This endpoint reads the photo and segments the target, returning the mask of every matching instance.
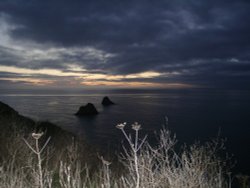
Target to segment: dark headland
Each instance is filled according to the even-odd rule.
[[[81,145],[82,149],[86,148],[90,152],[88,145],[83,138],[78,138],[72,133],[65,130],[54,124],[47,121],[43,121],[39,122],[32,120],[32,119],[19,114],[18,112],[8,105],[0,101],[0,131],[1,129],[0,136],[0,149],[1,157],[0,161],[9,158],[12,154],[8,152],[10,148],[22,147],[26,148],[26,147],[22,139],[23,138],[30,140],[32,140],[31,133],[39,133],[43,132],[43,135],[39,141],[41,144],[45,143],[48,138],[51,137],[50,141],[48,146],[55,149],[54,152],[54,156],[63,151],[67,146],[71,145],[73,140]],[[17,143],[14,141],[17,140]]]

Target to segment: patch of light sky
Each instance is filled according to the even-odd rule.
[[[69,56],[73,57],[79,55],[84,55],[84,59],[90,59],[105,63],[107,62],[107,59],[115,56],[115,54],[107,53],[102,50],[87,46],[85,47],[72,47],[68,48],[60,47],[55,47],[51,44],[47,43],[43,44],[39,44],[33,41],[24,41],[14,40],[10,37],[9,32],[18,26],[11,25],[6,22],[6,16],[1,15],[0,18],[0,45],[5,48],[12,53],[19,57],[21,61],[24,61],[28,63],[32,62],[41,61],[49,61],[58,60],[65,61],[62,56]],[[80,63],[75,61],[74,70],[75,69],[81,70],[83,67],[75,65]],[[74,63],[74,62],[65,62],[68,63]]]
[[[0,72],[14,73],[21,76],[24,75],[30,75],[30,79],[18,78],[1,78],[1,80],[8,80],[12,82],[17,82],[21,81],[36,85],[55,84],[55,80],[51,81],[44,78],[36,78],[36,75],[50,76],[65,77],[72,77],[78,80],[82,80],[82,85],[105,85],[116,86],[120,85],[137,86],[164,86],[161,84],[153,85],[157,83],[144,83],[136,81],[132,82],[129,84],[121,82],[124,79],[140,79],[162,77],[167,77],[177,73],[161,73],[153,71],[148,71],[134,74],[120,75],[114,75],[88,72],[84,67],[84,62],[74,62],[75,56],[83,55],[83,61],[86,59],[95,60],[102,63],[106,63],[111,58],[115,56],[115,54],[111,54],[101,50],[91,47],[73,47],[69,48],[57,47],[47,43],[43,44],[39,44],[33,41],[23,41],[14,40],[10,37],[9,32],[19,26],[10,25],[6,21],[6,15],[0,15],[0,46],[6,49],[19,60],[22,67],[4,65],[0,65]],[[65,69],[42,68],[42,63],[44,61],[59,62],[65,64]],[[30,63],[34,64],[39,63],[41,64],[35,69],[29,68]],[[69,62],[65,62],[64,56],[74,57]]]

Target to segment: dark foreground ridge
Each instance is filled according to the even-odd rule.
[[[80,141],[74,134],[67,131],[52,123],[46,121],[38,122],[31,119],[27,117],[21,115],[15,110],[8,105],[0,101],[0,131],[1,129],[0,136],[0,152],[2,158],[8,158],[8,152],[6,152],[12,143],[14,139],[18,138],[20,144],[23,144],[22,137],[26,139],[32,139],[31,134],[35,132],[38,133],[43,132],[44,136],[39,140],[41,144],[45,142],[50,136],[51,138],[49,144],[52,148],[56,148],[58,151],[62,149],[68,145],[72,143],[72,140]],[[81,144],[84,141],[81,139]]]
[[[105,96],[102,101],[102,105],[107,106],[114,105],[115,103],[110,100],[107,96]]]
[[[12,130],[13,129],[19,130],[20,129],[27,131],[27,133],[34,132],[44,132],[47,136],[56,137],[63,134],[63,135],[74,136],[73,134],[69,132],[64,130],[58,126],[52,123],[45,121],[37,122],[27,117],[21,115],[15,110],[6,104],[0,101],[0,127],[2,132],[8,132]]]
[[[80,116],[90,116],[97,115],[98,113],[97,109],[95,107],[92,103],[88,103],[87,105],[83,106],[80,107],[77,113],[75,113],[75,115]]]

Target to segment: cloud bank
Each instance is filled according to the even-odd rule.
[[[164,88],[179,87],[198,87],[244,89],[250,89],[250,19],[249,14],[250,2],[245,0],[209,0],[199,1],[191,0],[183,1],[179,0],[137,1],[97,1],[35,0],[2,0],[0,4],[0,87],[5,88],[11,87],[40,86],[46,86],[57,87],[59,83],[65,87],[151,87]]]

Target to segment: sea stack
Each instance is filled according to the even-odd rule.
[[[106,96],[105,96],[102,101],[102,105],[107,106],[116,104],[114,103]]]
[[[88,116],[97,115],[98,113],[97,109],[95,107],[92,103],[89,103],[85,106],[81,106],[78,111],[75,115],[80,116]]]

